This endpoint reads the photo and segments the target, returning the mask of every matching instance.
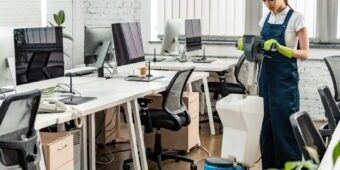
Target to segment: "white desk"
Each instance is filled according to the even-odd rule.
[[[89,121],[89,140],[90,168],[91,170],[96,168],[95,145],[95,116],[93,113],[125,103],[127,104],[127,118],[130,138],[130,142],[134,163],[134,169],[148,169],[145,152],[142,127],[140,122],[137,98],[150,94],[157,93],[165,90],[173,76],[175,75],[176,71],[153,71],[153,76],[161,75],[166,77],[152,82],[130,82],[126,81],[121,78],[115,78],[107,80],[103,78],[91,77],[75,77],[73,80],[75,89],[85,96],[97,97],[97,99],[74,107],[78,109],[82,117],[88,117]],[[65,113],[38,114],[36,121],[35,128],[40,129],[55,124],[59,124],[73,119],[73,114],[69,108]],[[68,83],[68,78],[60,78],[37,82],[19,86],[17,88],[17,92],[23,92],[39,88],[46,88],[61,83]],[[208,73],[204,73],[195,72],[191,76],[188,83],[202,79],[205,79],[209,76]],[[117,71],[122,72],[126,71],[131,72],[138,64],[121,67]],[[86,141],[87,134],[83,132],[83,142]],[[86,154],[84,154],[84,164],[87,165]],[[87,154],[87,148],[86,146],[82,148]],[[83,129],[86,133],[86,122]],[[132,114],[132,108],[135,110],[135,114]],[[133,123],[132,116],[134,116],[135,123]],[[84,165],[83,169],[88,169]]]
[[[186,62],[172,61],[167,60],[160,62],[152,63],[151,66],[152,69],[167,70],[177,70],[182,69],[186,67],[190,67],[193,66],[195,67],[195,71],[214,72],[219,72],[224,71],[229,69],[234,65],[236,64],[237,60],[238,59],[232,60],[220,59],[214,58],[210,58],[214,60],[216,60],[211,63],[194,63],[191,61],[190,60]]]
[[[335,147],[340,141],[340,125],[338,125],[334,133],[333,134],[332,139],[329,145],[328,146],[325,154],[318,169],[321,170],[332,170],[333,168],[333,161],[332,159],[333,151]],[[339,169],[335,169],[333,170],[337,170]]]
[[[151,67],[152,69],[161,70],[178,70],[182,69],[186,67],[195,67],[195,71],[212,72],[220,72],[225,71],[233,67],[237,61],[237,59],[233,60],[228,59],[212,58],[208,58],[214,60],[216,60],[210,63],[195,63],[189,60],[190,61],[185,62],[173,61],[169,61],[169,59],[167,56],[167,60],[161,62],[151,63]],[[204,92],[208,114],[209,123],[210,131],[212,135],[215,135],[215,130],[212,112],[211,103],[208,86],[207,79],[201,79],[203,80]]]

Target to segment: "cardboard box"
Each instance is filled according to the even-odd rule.
[[[169,149],[187,151],[187,152],[192,148],[200,144],[199,131],[199,93],[195,92],[183,92],[183,100],[186,106],[191,117],[191,123],[187,127],[183,127],[178,131],[172,131],[164,129],[161,129],[162,139],[162,145],[164,149]],[[153,95],[145,97],[153,100],[153,103],[150,103],[149,106],[150,109],[162,109],[162,95]],[[155,133],[151,133],[149,134],[145,134],[144,137],[145,142],[145,146],[153,149]]]
[[[119,131],[120,123],[119,119],[120,112],[119,107],[113,107],[115,108],[106,109],[106,111],[103,111],[96,113],[95,117],[96,125],[96,143],[99,144],[105,144],[110,143],[116,139],[119,135]],[[97,135],[98,133],[98,137]]]
[[[56,133],[52,133],[40,132],[41,138],[44,156],[47,170],[62,170],[60,169],[67,170],[73,170],[74,168],[74,160],[73,135],[71,134],[60,132]]]

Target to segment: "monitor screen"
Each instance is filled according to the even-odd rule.
[[[113,50],[114,48],[113,43],[112,28],[110,27],[85,27],[85,41],[84,45],[85,49],[84,60],[86,65],[91,64],[98,62],[98,65],[102,66],[104,61],[109,61],[113,59]],[[105,56],[102,56],[102,58],[98,58],[101,53],[102,50],[107,50]],[[108,49],[103,49],[104,45],[105,46],[104,42],[109,42],[109,45]]]
[[[131,23],[122,23],[112,24],[112,29],[114,40],[114,42],[116,57],[117,66],[119,66],[138,62],[143,61],[145,61],[143,45],[142,37],[141,33],[140,24],[139,22],[133,22]]]
[[[178,50],[180,55],[180,47],[179,43],[178,38],[180,34],[180,30],[181,20],[177,19],[172,19],[174,20],[167,20],[164,30],[164,36],[162,42],[160,54],[162,55],[166,53],[170,53],[175,50]]]
[[[201,28],[200,19],[188,19],[190,20],[185,20],[185,29],[186,43],[186,47],[188,52],[202,49],[201,32]]]
[[[44,27],[42,28],[27,28],[15,29],[14,32],[15,58],[16,76],[17,85],[39,81],[64,76],[64,67],[63,44],[63,38],[62,27]]]

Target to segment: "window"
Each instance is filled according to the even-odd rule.
[[[151,16],[151,23],[154,23],[155,27],[159,36],[164,33],[164,26],[167,20],[172,19],[201,19],[202,34],[208,36],[240,36],[244,34],[245,22],[245,0],[152,0],[152,6],[157,6],[157,19],[153,16]],[[181,33],[184,34],[184,24],[182,24]]]
[[[307,25],[308,33],[310,38],[314,38],[316,34],[315,32],[316,28],[316,0],[290,0],[289,2],[291,7],[295,10],[301,13],[305,18],[306,23]],[[263,7],[263,14],[264,14],[268,13],[268,9],[264,6]]]

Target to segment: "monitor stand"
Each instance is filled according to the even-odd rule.
[[[96,51],[97,59],[96,63],[95,65],[97,69],[98,67],[98,77],[104,77],[104,69],[105,65],[104,67],[105,59],[107,54],[110,49],[111,45],[111,41],[105,41],[99,46],[98,47]]]
[[[64,76],[70,77],[70,91],[67,93],[71,93],[68,95],[63,95],[67,97],[60,100],[60,101],[66,104],[71,105],[76,105],[80,104],[96,99],[96,97],[89,97],[75,96],[75,92],[73,90],[73,82],[72,80],[73,74],[69,73],[71,74],[67,74]]]
[[[161,62],[167,59],[163,58],[156,58],[156,48],[154,48],[154,57],[152,61],[155,62]]]
[[[203,54],[202,58],[195,59],[194,58],[193,63],[210,63],[216,60],[210,60],[206,58],[205,53],[205,48],[203,48]]]

